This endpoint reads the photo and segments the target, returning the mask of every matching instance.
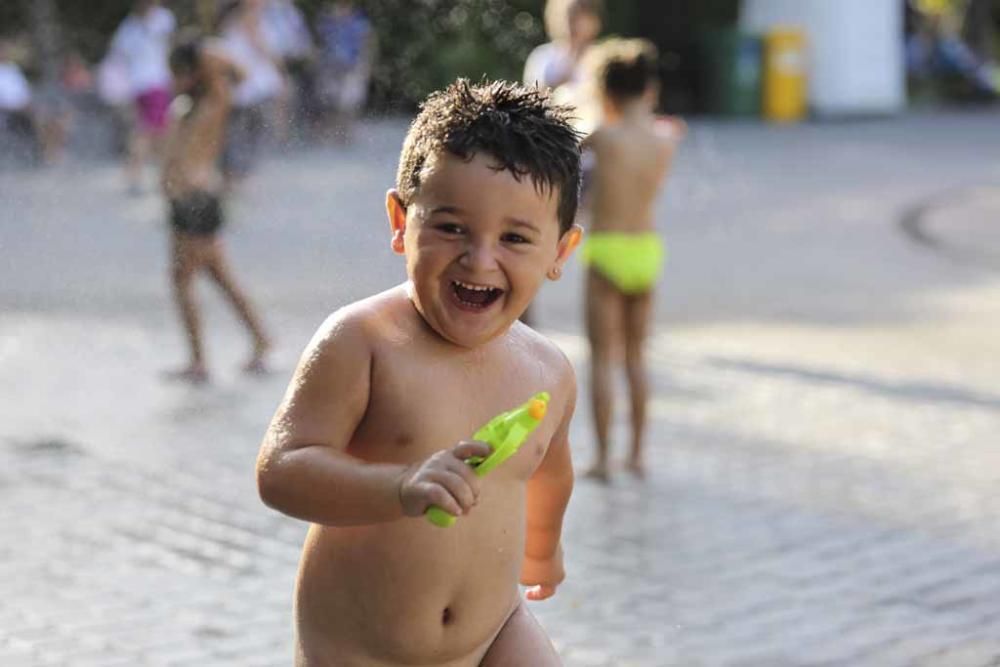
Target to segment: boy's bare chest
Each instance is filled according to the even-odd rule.
[[[413,359],[380,359],[373,372],[367,413],[356,434],[357,444],[378,454],[378,459],[405,462],[420,460],[435,452],[471,438],[476,430],[498,414],[518,406],[539,391],[553,391],[543,369],[532,363],[495,363],[491,360],[470,360],[466,363],[419,362]],[[506,467],[512,471],[524,467],[528,475],[543,455],[554,430],[558,415],[551,415],[522,447],[523,452]]]

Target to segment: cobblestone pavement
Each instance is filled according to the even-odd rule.
[[[554,600],[533,607],[570,665],[757,665],[1000,666],[1000,381],[1000,275],[991,265],[913,243],[896,223],[911,207],[943,192],[968,192],[1000,177],[1000,120],[986,115],[940,115],[787,129],[696,123],[662,208],[672,252],[650,354],[654,384],[649,479],[639,484],[620,474],[608,488],[579,480],[568,517],[566,544],[569,578]],[[351,298],[391,284],[403,274],[386,243],[380,196],[391,179],[402,124],[373,124],[353,150],[338,153],[319,150],[272,161],[233,205],[232,252],[279,336],[278,373],[249,381],[234,371],[244,351],[226,309],[206,293],[214,383],[202,389],[166,384],[154,378],[183,353],[165,287],[159,204],[154,198],[124,199],[113,167],[67,167],[62,172],[0,173],[0,389],[0,665],[289,665],[291,589],[304,526],[266,510],[256,499],[252,471],[258,440],[283,390],[296,355],[325,313]],[[580,271],[576,265],[539,300],[541,323],[577,364],[585,397],[587,352],[579,328]],[[927,229],[949,225],[948,237],[986,249],[998,236],[984,194],[941,205]],[[586,463],[592,445],[585,399],[572,432],[578,466]],[[983,228],[959,211],[979,207]]]

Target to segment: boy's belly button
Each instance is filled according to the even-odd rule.
[[[451,624],[453,620],[453,615],[450,607],[445,607],[442,613],[442,625],[447,626]]]

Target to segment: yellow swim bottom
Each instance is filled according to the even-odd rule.
[[[665,252],[663,241],[656,232],[636,233],[604,232],[597,231],[587,235],[581,249],[583,262],[604,276],[620,291],[625,294],[639,294],[651,290],[658,278],[663,264]]]

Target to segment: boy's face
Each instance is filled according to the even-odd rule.
[[[510,172],[496,169],[488,155],[477,154],[468,162],[445,152],[432,159],[422,173],[421,186],[406,210],[393,190],[387,202],[393,233],[392,248],[405,256],[415,306],[431,327],[445,339],[467,348],[480,345],[503,333],[522,314],[548,275],[555,278],[579,239],[579,227],[560,236],[557,213],[559,192],[538,191],[528,177],[516,180]]]

